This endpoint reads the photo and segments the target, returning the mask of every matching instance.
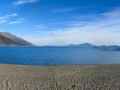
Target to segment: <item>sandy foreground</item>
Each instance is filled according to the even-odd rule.
[[[30,66],[14,65],[10,65],[0,64],[0,90],[120,90],[120,65],[72,65],[54,66]]]

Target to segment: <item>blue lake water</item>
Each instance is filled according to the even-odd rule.
[[[99,49],[89,48],[71,47],[2,47],[1,45],[0,50],[0,63],[11,64],[29,65],[35,65],[44,66],[49,65],[47,66],[55,65],[72,64],[116,64],[120,63],[120,51],[103,51]]]

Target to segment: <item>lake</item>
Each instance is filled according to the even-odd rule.
[[[74,64],[116,64],[120,63],[120,51],[105,51],[98,49],[93,48],[89,48],[71,47],[13,47],[1,46],[0,49],[0,63],[9,64],[29,65],[47,66],[56,65]]]

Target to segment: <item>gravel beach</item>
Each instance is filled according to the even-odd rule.
[[[120,90],[120,64],[112,65],[70,65],[52,66],[34,66],[18,65],[0,64],[0,90]]]

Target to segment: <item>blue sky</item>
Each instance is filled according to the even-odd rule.
[[[59,45],[78,44],[86,42],[87,42],[91,43],[95,45],[120,45],[120,39],[119,41],[120,35],[120,0],[0,0],[0,31],[3,32],[9,32],[30,42],[36,45],[42,46],[47,45]]]

